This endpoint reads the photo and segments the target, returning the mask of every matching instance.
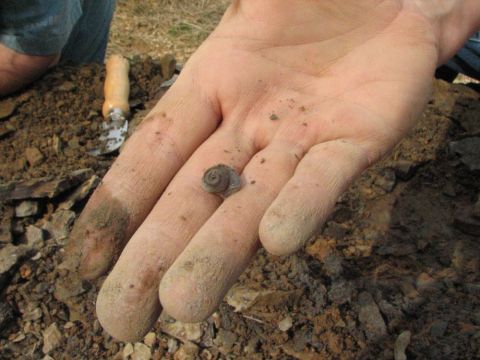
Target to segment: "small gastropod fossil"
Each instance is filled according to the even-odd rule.
[[[203,176],[202,181],[202,185],[205,191],[218,194],[225,198],[229,196],[237,191],[241,188],[241,181],[240,177],[234,169],[226,165],[222,164],[218,164],[206,170]]]

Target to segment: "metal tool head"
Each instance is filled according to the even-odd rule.
[[[101,134],[99,138],[99,143],[96,149],[91,150],[89,153],[95,156],[105,155],[113,152],[119,149],[124,142],[127,135],[128,126],[128,122],[122,111],[120,109],[114,108],[109,114],[108,120],[102,122],[102,127]]]

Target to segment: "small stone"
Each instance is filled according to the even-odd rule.
[[[293,326],[293,322],[291,317],[289,316],[286,317],[278,323],[278,327],[280,331],[286,332],[287,331]]]
[[[133,354],[134,350],[133,345],[131,343],[127,343],[124,348],[122,354],[124,359],[126,359],[131,355]]]
[[[378,307],[370,293],[366,292],[359,293],[358,301],[359,307],[358,313],[360,322],[364,327],[367,338],[372,341],[375,341],[383,337],[387,334],[387,331],[385,323],[381,315]]]
[[[74,90],[75,88],[76,90],[76,86],[73,82],[69,81],[66,81],[56,88],[60,91],[65,92],[69,92]]]
[[[270,120],[274,121],[279,120],[279,117],[275,114],[271,114],[269,118],[270,118]]]
[[[76,149],[80,147],[80,138],[78,136],[74,136],[73,138],[68,141],[68,146],[72,149]]]
[[[450,149],[454,152],[460,156],[460,161],[471,171],[480,170],[480,137],[469,137],[461,140],[450,143]]]
[[[151,352],[150,348],[146,345],[138,342],[134,344],[134,351],[132,355],[132,360],[150,360],[151,358]]]
[[[458,229],[463,232],[470,235],[479,236],[480,234],[480,219],[473,216],[473,208],[465,207],[460,209],[455,213],[453,225]]]
[[[45,235],[43,230],[34,225],[30,225],[26,227],[26,232],[25,234],[28,245],[30,247],[37,249],[43,247],[44,243]]]
[[[17,343],[23,341],[26,337],[24,333],[19,333],[14,336],[14,337],[10,339],[9,337],[9,340],[13,343]]]
[[[223,351],[228,352],[230,351],[237,340],[237,335],[234,333],[220,328],[214,341],[215,344],[223,350]]]
[[[199,350],[198,346],[191,342],[187,342],[181,346],[174,356],[174,360],[191,360],[196,359]]]
[[[212,360],[214,357],[212,353],[208,350],[207,349],[203,349],[200,354],[200,358],[206,360]]]
[[[424,272],[419,275],[416,280],[416,286],[419,291],[425,290],[426,289],[435,287],[436,283],[435,279],[434,279],[428,274]]]
[[[7,325],[12,321],[14,320],[15,316],[13,308],[8,303],[4,301],[0,301],[0,329],[6,329]]]
[[[417,169],[418,168],[417,164],[411,161],[407,160],[398,160],[400,161],[396,161],[393,165],[393,169],[397,178],[403,181],[407,181],[409,180],[414,176]]]
[[[55,285],[54,297],[59,301],[64,303],[68,303],[68,300],[76,297],[89,290],[85,288],[84,283],[77,274],[72,274],[65,278],[58,278]]]
[[[21,245],[16,246],[11,244],[7,244],[7,245],[0,249],[0,276],[7,272],[20,262],[23,258],[27,256],[31,251],[28,247],[29,246]]]
[[[395,306],[383,299],[378,302],[378,305],[381,312],[388,321],[389,323],[393,323],[397,322],[401,319],[403,314],[402,313],[401,309],[396,306]]]
[[[196,342],[200,341],[203,334],[203,332],[201,328],[201,323],[184,323],[186,339],[190,341]]]
[[[17,104],[14,100],[10,99],[6,100],[0,101],[0,119],[4,119],[8,117],[13,114],[17,106]]]
[[[34,166],[38,165],[42,163],[44,159],[43,155],[38,148],[34,147],[30,147],[25,150],[25,157],[28,162],[30,166]]]
[[[52,141],[52,146],[54,151],[57,155],[61,153],[63,148],[63,143],[59,136],[58,135],[54,135]]]
[[[430,334],[435,337],[440,337],[444,335],[448,326],[448,322],[447,321],[439,320],[435,320],[431,325],[430,330]]]
[[[285,291],[277,290],[256,290],[243,286],[235,286],[229,290],[225,298],[226,302],[233,307],[235,312],[241,312],[253,307],[276,306],[283,304],[289,304],[297,302],[303,292],[300,290]]]
[[[339,277],[343,271],[343,262],[342,258],[338,255],[333,252],[329,254],[324,258],[323,266],[328,276],[334,279]]]
[[[27,308],[27,310],[23,313],[22,318],[23,321],[33,321],[37,320],[41,318],[43,314],[41,308],[39,307],[35,307],[32,309]]]
[[[75,212],[68,210],[64,210],[60,209],[55,212],[52,216],[50,221],[46,222],[43,228],[48,231],[58,244],[63,244],[65,239],[68,237],[71,228],[76,216]]]
[[[406,349],[410,343],[411,337],[411,332],[409,331],[403,331],[397,338],[395,342],[394,349],[394,360],[407,360],[407,357],[405,353]]]
[[[36,201],[29,200],[25,200],[15,207],[15,215],[17,218],[21,218],[26,217],[37,215],[39,212],[39,203]]]
[[[156,334],[153,332],[149,332],[146,336],[145,334],[144,341],[143,339],[144,344],[150,347],[154,346],[156,342]]]
[[[340,305],[351,302],[351,299],[354,289],[350,281],[340,280],[333,283],[328,292],[328,299],[337,305]]]
[[[387,192],[392,192],[396,184],[396,176],[394,170],[392,169],[386,168],[388,169],[383,169],[383,170],[380,175],[375,180],[375,184],[377,185]]]
[[[168,352],[171,354],[175,353],[178,349],[178,343],[176,339],[170,338],[169,339],[167,343]]]
[[[14,170],[20,172],[27,168],[27,163],[26,159],[22,157],[16,160],[13,165]]]
[[[60,345],[62,339],[62,335],[58,329],[57,325],[54,321],[43,333],[43,345],[42,350],[44,354],[48,354],[48,353],[56,348]]]
[[[74,327],[76,325],[72,322],[69,321],[65,323],[64,328],[65,329],[67,330]]]

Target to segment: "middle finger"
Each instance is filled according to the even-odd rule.
[[[192,237],[221,203],[221,198],[202,189],[200,180],[206,168],[221,163],[228,164],[240,172],[255,152],[253,144],[239,137],[231,130],[219,129],[212,137],[199,148],[174,178],[150,213],[128,243],[115,266],[101,288],[97,301],[97,315],[103,327],[114,337],[126,341],[138,340],[148,331],[157,319],[161,309],[158,297],[158,285],[163,274],[181,252]]]
[[[242,175],[245,182],[244,188],[239,192],[226,199],[218,209],[195,235],[174,263],[165,274],[160,285],[160,300],[167,313],[180,321],[189,322],[202,321],[215,310],[230,287],[247,266],[258,248],[258,228],[261,217],[284,185],[292,175],[299,159],[303,156],[303,150],[300,146],[276,141],[260,152],[256,154],[246,167]]]

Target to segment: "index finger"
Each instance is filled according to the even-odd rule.
[[[67,246],[67,267],[79,268],[84,279],[93,279],[108,271],[118,257],[125,244],[147,215],[171,179],[193,152],[216,128],[220,113],[209,96],[204,91],[185,70],[176,82],[155,107],[128,141],[124,149],[112,166],[91,198],[74,227]]]

